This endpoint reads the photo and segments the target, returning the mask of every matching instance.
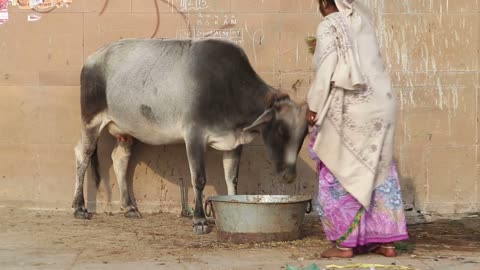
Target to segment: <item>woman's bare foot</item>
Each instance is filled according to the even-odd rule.
[[[347,248],[337,247],[335,246],[323,252],[321,255],[324,258],[352,258],[354,254],[352,249],[351,248]]]
[[[373,250],[374,253],[377,254],[382,255],[386,257],[396,257],[396,253],[394,244],[392,243],[387,243],[389,244],[384,244]]]

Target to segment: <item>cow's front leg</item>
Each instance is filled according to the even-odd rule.
[[[206,184],[205,162],[204,158],[206,146],[204,141],[198,137],[192,136],[192,138],[186,140],[186,147],[192,182],[193,190],[194,190],[195,204],[193,218],[193,230],[195,234],[206,234],[210,232],[205,216],[203,205],[203,191]]]
[[[239,169],[240,159],[242,151],[242,146],[240,145],[235,149],[231,151],[226,151],[223,155],[223,162],[225,178],[227,186],[228,195],[237,195],[237,189]]]

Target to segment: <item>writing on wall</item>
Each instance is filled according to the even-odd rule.
[[[221,39],[228,40],[232,42],[237,44],[242,45],[244,41],[244,36],[243,29],[237,27],[237,16],[234,14],[202,14],[200,13],[197,18],[195,22],[195,26],[190,35],[190,30],[186,29],[178,29],[176,37],[179,39],[186,39],[191,38],[197,40],[209,38],[212,39]]]
[[[179,10],[182,11],[191,11],[200,10],[208,8],[208,1],[206,0],[180,0],[179,6]]]

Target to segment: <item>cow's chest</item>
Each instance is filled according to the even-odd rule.
[[[215,149],[222,151],[228,151],[236,149],[238,146],[242,145],[247,144],[253,141],[256,136],[251,133],[242,132],[241,130],[236,130],[236,131],[217,133],[210,132],[207,137],[207,142],[209,146]]]

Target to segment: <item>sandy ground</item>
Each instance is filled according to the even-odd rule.
[[[83,221],[74,219],[70,212],[58,211],[39,211],[2,207],[0,211],[0,269],[189,269],[284,269],[287,264],[299,267],[315,263],[322,269],[331,264],[344,265],[363,262],[411,266],[417,269],[470,269],[480,270],[480,218],[474,217],[457,220],[441,220],[430,224],[410,226],[411,241],[402,244],[399,258],[388,259],[373,255],[362,255],[350,260],[322,260],[318,254],[330,244],[325,239],[319,221],[314,217],[307,217],[304,227],[304,238],[294,242],[240,245],[217,242],[215,229],[209,235],[197,236],[192,233],[191,220],[167,213],[145,215],[143,219],[137,220],[126,219],[122,214],[103,213],[95,215],[92,220]]]

